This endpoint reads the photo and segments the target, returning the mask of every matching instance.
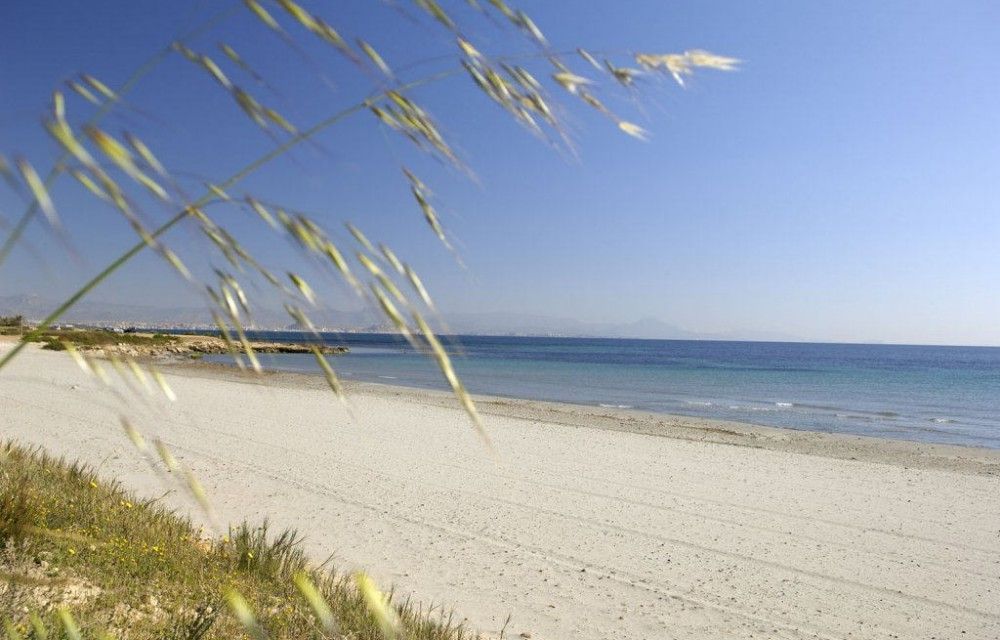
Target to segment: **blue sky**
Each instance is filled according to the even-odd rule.
[[[454,312],[512,312],[618,323],[651,316],[690,330],[817,340],[1000,345],[1000,186],[1000,41],[995,34],[1000,8],[993,2],[598,2],[522,2],[558,52],[583,46],[625,64],[631,51],[672,52],[698,47],[745,60],[739,73],[699,72],[684,90],[663,79],[642,79],[637,99],[608,85],[601,97],[618,113],[651,131],[649,143],[636,142],[570,96],[560,97],[576,146],[576,157],[552,149],[517,126],[460,75],[413,94],[432,112],[478,177],[476,181],[427,157],[362,113],[327,131],[311,146],[265,168],[236,190],[314,213],[332,229],[348,218],[414,264],[444,309]],[[24,155],[41,168],[49,167],[57,151],[38,124],[53,88],[80,71],[118,87],[140,62],[189,27],[238,2],[37,2],[0,4],[0,152]],[[194,66],[173,54],[137,86],[125,111],[104,123],[110,132],[135,131],[178,176],[204,175],[220,180],[274,144],[241,115],[228,96]],[[275,5],[272,10],[303,45],[299,56],[241,8],[190,46],[222,60],[215,43],[229,42],[275,87],[275,96],[227,66],[230,75],[303,127],[365,96],[376,84],[290,23]],[[68,293],[134,240],[120,218],[64,179],[53,194],[80,257],[73,261],[42,224],[34,225],[25,244],[0,270],[0,295],[39,293],[53,298]],[[394,68],[455,51],[449,36],[404,0],[391,4],[357,1],[302,3],[346,34],[368,39]],[[200,299],[151,255],[98,290],[99,299],[140,304],[191,306]],[[433,187],[442,217],[469,267],[461,270],[425,226],[398,170],[407,164]],[[494,55],[532,52],[525,39],[464,9],[465,2],[446,2],[481,49]],[[240,237],[259,258],[311,274],[288,243],[248,220]],[[189,230],[179,229],[167,238],[199,271],[209,267],[206,244]],[[20,200],[0,190],[0,212],[8,221],[20,213]],[[456,64],[439,59],[403,73],[408,80]],[[316,279],[330,305],[351,305],[344,293]],[[75,97],[69,101],[69,120],[78,124],[92,111]],[[580,59],[571,59],[576,71],[596,76]],[[219,208],[220,221],[247,216]],[[150,218],[163,219],[168,211],[149,207]],[[547,65],[534,60],[532,70],[545,76]],[[321,67],[333,88],[317,76]]]

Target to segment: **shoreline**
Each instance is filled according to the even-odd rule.
[[[722,420],[589,405],[476,394],[472,394],[479,412],[486,415],[548,423],[573,428],[599,429],[681,440],[763,449],[846,460],[858,460],[925,469],[935,469],[1000,477],[1000,449],[972,446],[917,442],[909,440],[793,429]],[[161,359],[156,362],[162,368],[209,379],[291,388],[329,389],[321,375],[287,371],[265,370],[260,374],[240,370],[233,365],[174,359]],[[342,380],[346,392],[370,394],[436,407],[458,408],[453,394],[446,391],[376,382]]]
[[[985,462],[989,474],[1000,474],[993,457],[968,452],[1000,452],[1000,445],[991,447],[974,442],[947,442],[939,438],[897,437],[883,433],[868,434],[854,430],[799,428],[794,424],[757,423],[740,418],[732,419],[708,415],[674,414],[620,405],[588,404],[578,401],[535,399],[509,395],[473,394],[481,408],[491,405],[498,416],[562,420],[566,426],[595,426],[584,422],[606,422],[601,428],[659,436],[708,441],[741,446],[755,446],[755,442],[777,442],[782,450],[811,454],[824,450],[821,454],[848,459],[865,459],[877,461],[884,452],[872,452],[880,445],[872,445],[871,440],[889,443],[893,458],[904,464],[923,464],[928,460],[938,460],[925,468],[955,468],[953,461],[964,467],[968,458]],[[126,343],[77,346],[81,350],[100,358],[129,357],[166,366],[193,366],[195,370],[215,370],[216,363],[206,363],[201,358],[206,355],[224,355],[230,353],[227,343],[221,338],[203,333],[164,333],[135,332],[125,335],[147,340],[162,336],[170,341],[139,346]],[[258,354],[287,353],[311,355],[315,346],[325,355],[344,355],[350,352],[349,346],[250,339],[250,343]],[[422,396],[451,398],[451,392],[415,385],[411,386],[373,380],[344,380],[345,388],[363,389],[367,384],[393,390],[396,396],[417,400]],[[290,381],[301,375],[298,384],[310,385],[309,379],[321,376],[320,372],[298,372],[263,369],[265,376],[287,376]],[[240,374],[239,368],[228,363],[220,366],[217,375]],[[815,434],[829,437],[827,441],[820,442],[800,434]],[[727,437],[711,439],[705,436],[710,430]],[[617,416],[624,416],[631,425],[622,427]],[[538,407],[546,407],[548,412],[539,412]],[[0,342],[12,338],[0,335]]]
[[[272,372],[258,377],[221,365],[155,363],[178,398],[173,402],[157,391],[128,393],[113,375],[113,389],[86,375],[69,357],[32,346],[0,373],[0,437],[80,462],[223,536],[225,523],[270,521],[275,530],[297,529],[312,560],[330,559],[343,573],[362,568],[380,584],[415,602],[442,604],[483,635],[544,639],[671,638],[920,638],[932,636],[992,640],[1000,635],[996,585],[1000,575],[1000,515],[994,507],[1000,488],[997,451],[802,432],[572,405],[480,397],[479,406],[496,455],[490,454],[450,394],[367,383],[350,383],[351,412],[313,375]],[[190,497],[184,480],[138,452],[118,425],[122,414],[150,441],[158,438],[202,485],[216,518],[209,518]]]

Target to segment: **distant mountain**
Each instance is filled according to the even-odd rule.
[[[797,340],[794,336],[760,332],[737,332],[713,333],[692,331],[649,317],[626,323],[598,323],[566,318],[505,312],[491,313],[444,313],[443,332],[461,334],[535,336],[632,338],[639,339],[747,340]],[[65,323],[110,325],[181,326],[210,326],[212,322],[208,309],[201,307],[185,307],[167,308],[112,303],[85,299],[72,308],[61,321]],[[328,309],[311,312],[310,316],[317,326],[331,331],[369,332],[380,333],[393,331],[392,325],[371,310],[343,310]],[[42,320],[59,302],[36,295],[0,296],[0,315],[22,314],[30,321]],[[289,329],[291,321],[284,310],[256,310],[248,328],[267,329]]]
[[[685,330],[652,317],[647,317],[630,323],[613,325],[607,325],[603,328],[603,332],[610,337],[633,338],[693,339],[710,339],[711,335]]]
[[[506,313],[446,314],[445,319],[451,332],[467,334],[530,335],[542,336],[587,337],[685,339],[715,339],[714,335],[686,330],[654,318],[645,318],[629,323],[596,323],[567,318]]]

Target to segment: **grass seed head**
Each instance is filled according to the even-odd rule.
[[[622,131],[631,136],[643,141],[648,140],[648,132],[644,129],[632,123],[624,121],[619,121],[618,126]]]
[[[231,611],[253,640],[267,640],[268,635],[264,627],[260,624],[246,600],[239,592],[234,589],[230,589],[225,592],[224,597]]]
[[[244,0],[244,3],[251,12],[263,23],[270,28],[280,33],[284,33],[279,24],[270,13],[265,10],[256,0]]]
[[[401,624],[398,615],[389,601],[388,597],[379,590],[372,579],[366,574],[362,572],[355,572],[354,577],[355,583],[365,602],[368,609],[378,624],[384,636],[388,638],[395,638],[399,632]]]
[[[553,78],[556,82],[570,93],[576,95],[580,87],[593,84],[593,81],[573,73],[566,71],[553,74]]]
[[[154,446],[161,460],[168,471],[173,472],[179,469],[180,465],[167,446],[161,439],[156,438],[154,442]]]
[[[413,288],[418,294],[427,307],[433,310],[435,307],[427,289],[417,274],[409,264],[404,264],[404,270],[406,275]]]
[[[360,245],[367,251],[372,254],[378,253],[377,252],[373,245],[363,232],[355,226],[349,222],[346,222],[345,225],[351,234]]]
[[[488,435],[485,430],[474,402],[459,378],[445,349],[429,325],[419,313],[414,310],[413,315],[414,320],[430,347],[434,358],[458,400],[472,421],[477,433],[486,445],[489,451],[495,455],[495,451]]]
[[[332,636],[340,634],[333,611],[309,577],[305,572],[297,572],[293,579],[295,585],[299,592],[307,602],[326,633]]]
[[[61,228],[61,224],[52,200],[45,185],[31,164],[25,158],[18,158],[16,161],[17,166],[25,182],[46,218],[53,227],[57,229]]]
[[[120,419],[124,431],[129,439],[140,453],[144,455],[148,453],[149,449],[144,437],[142,435],[134,426],[128,418],[122,415]]]
[[[106,98],[110,100],[116,100],[118,96],[105,84],[93,76],[88,74],[80,74],[83,81]]]
[[[357,41],[359,46],[366,55],[384,75],[390,78],[395,77],[391,69],[378,52],[370,44],[363,40],[359,39]]]
[[[171,402],[177,401],[177,396],[167,382],[164,376],[156,369],[152,369],[151,372],[152,377],[160,388],[165,397]]]
[[[67,85],[76,93],[95,106],[101,106],[101,101],[85,87],[75,81],[67,81]]]
[[[64,632],[69,640],[83,640],[82,632],[68,609],[64,607],[60,607],[57,611],[57,614],[63,627]]]
[[[577,53],[587,62],[593,67],[597,70],[602,70],[602,66],[598,62],[589,52],[582,48],[578,48]]]
[[[316,301],[316,297],[314,291],[306,281],[296,274],[289,272],[288,274],[289,278],[306,300],[311,304],[315,305]]]
[[[326,380],[331,389],[340,401],[346,404],[346,396],[342,384],[339,379],[334,370],[330,365],[328,361],[319,348],[314,346],[312,350],[317,363],[323,371]]]

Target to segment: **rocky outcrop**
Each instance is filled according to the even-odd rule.
[[[211,336],[199,336],[177,335],[156,344],[135,344],[124,342],[89,347],[78,344],[78,349],[96,352],[97,354],[126,356],[135,358],[142,357],[182,356],[193,357],[206,354],[229,354],[229,348],[223,339]],[[250,341],[251,346],[256,353],[297,353],[308,354],[313,353],[313,347],[318,348],[322,354],[342,354],[348,351],[348,347],[327,345],[310,345],[298,343],[269,342],[264,341]]]

